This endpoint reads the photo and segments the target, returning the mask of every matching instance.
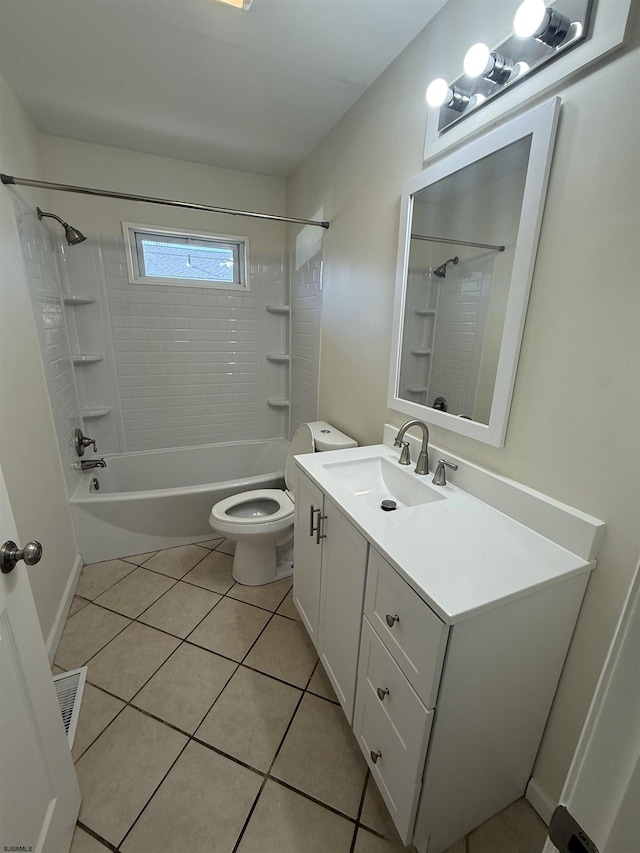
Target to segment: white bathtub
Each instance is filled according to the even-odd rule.
[[[138,452],[105,456],[107,468],[97,468],[85,472],[70,501],[72,517],[80,553],[86,564],[214,538],[215,534],[208,524],[210,509],[214,503],[237,492],[260,488],[282,488],[288,445],[283,439],[262,441],[236,442],[185,448]],[[92,485],[95,477],[101,487],[96,491]]]

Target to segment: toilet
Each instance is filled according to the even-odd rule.
[[[295,470],[295,455],[354,447],[358,445],[356,441],[322,420],[299,425],[290,445],[285,470],[286,490],[272,489],[262,489],[243,492],[224,499],[213,505],[208,522],[216,532],[236,542],[232,574],[235,581],[247,585],[263,585],[292,574]]]

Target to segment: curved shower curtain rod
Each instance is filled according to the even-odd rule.
[[[331,224],[327,221],[308,220],[248,211],[238,210],[186,202],[111,191],[42,181],[33,180],[0,174],[0,179],[3,184],[28,186],[67,192],[155,204],[229,215],[263,219],[303,225],[317,226],[327,230]]]

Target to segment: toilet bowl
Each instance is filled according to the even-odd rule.
[[[232,574],[235,581],[247,585],[262,585],[292,574],[295,470],[295,455],[357,446],[357,442],[323,421],[300,424],[290,444],[285,471],[286,490],[272,489],[262,489],[243,492],[224,499],[215,504],[210,512],[209,523],[213,529],[236,543]]]

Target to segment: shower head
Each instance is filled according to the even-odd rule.
[[[452,263],[456,266],[459,262],[459,256],[456,256],[450,259],[449,259],[432,271],[434,275],[440,278],[446,278],[446,269],[448,264]]]
[[[40,220],[44,217],[48,217],[53,218],[61,224],[65,230],[65,235],[68,245],[75,245],[84,241],[86,238],[80,231],[72,227],[58,216],[56,214],[44,212],[38,207],[37,210],[38,219]]]

